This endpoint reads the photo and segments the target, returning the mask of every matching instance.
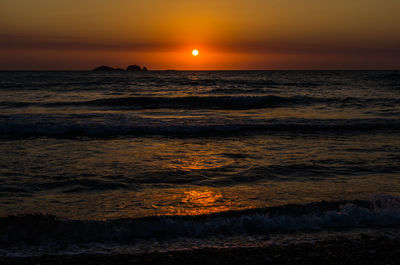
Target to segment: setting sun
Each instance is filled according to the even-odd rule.
[[[200,52],[196,49],[195,48],[192,52],[193,57],[194,56],[197,56],[199,53]]]

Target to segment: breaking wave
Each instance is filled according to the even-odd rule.
[[[59,242],[88,243],[98,242],[132,243],[136,240],[165,239],[182,238],[200,238],[210,236],[226,236],[252,234],[259,235],[274,233],[286,233],[302,231],[317,231],[335,229],[347,229],[371,227],[384,227],[400,225],[400,198],[386,194],[375,196],[371,201],[344,201],[322,202],[298,205],[287,205],[262,209],[256,209],[226,212],[214,214],[197,216],[156,216],[140,218],[131,218],[101,221],[77,220],[71,220],[43,214],[37,214],[10,216],[0,219],[0,246],[24,243],[30,245],[36,245]]]
[[[37,114],[27,115],[20,114],[0,116],[0,138],[48,137],[64,138],[75,137],[105,137],[128,136],[146,136],[157,135],[183,137],[212,135],[222,137],[240,133],[247,133],[254,134],[279,132],[292,133],[334,132],[343,133],[379,131],[398,131],[400,127],[400,120],[396,119],[309,119],[289,118],[283,119],[239,120],[235,121],[219,119],[189,119],[169,120],[133,117],[109,114],[105,115],[99,114],[51,115]]]
[[[123,97],[105,98],[88,101],[52,102],[47,103],[33,102],[20,102],[6,101],[0,102],[0,107],[6,107],[19,108],[35,106],[52,108],[55,107],[82,107],[101,108],[125,110],[158,109],[212,109],[241,110],[271,108],[284,107],[301,106],[319,104],[331,104],[342,107],[344,106],[355,107],[363,106],[367,107],[378,104],[383,104],[386,106],[396,106],[400,103],[400,99],[394,98],[357,98],[353,97],[341,98],[325,98],[302,96],[285,97],[273,95],[268,95],[264,96],[196,96],[174,97]]]

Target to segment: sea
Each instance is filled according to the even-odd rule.
[[[49,254],[103,253],[133,253],[213,247],[232,247],[285,242],[311,237],[320,237],[360,229],[384,229],[400,226],[400,71],[158,71],[136,72],[119,71],[107,72],[76,71],[2,71],[0,75],[0,256],[31,256]]]

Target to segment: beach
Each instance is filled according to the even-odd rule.
[[[69,265],[76,264],[102,264],[106,265],[123,264],[166,264],[164,265],[181,264],[209,264],[213,265],[234,264],[334,264],[361,264],[365,265],[392,264],[399,264],[400,260],[400,230],[396,228],[389,232],[372,234],[361,233],[356,236],[353,234],[351,239],[344,236],[337,236],[337,238],[326,240],[319,240],[314,242],[296,243],[292,243],[281,245],[272,245],[261,247],[235,248],[209,248],[193,250],[187,250],[138,254],[109,254],[105,255],[93,254],[68,255],[58,256],[48,255],[37,257],[15,258],[0,258],[1,264],[8,265],[14,264],[17,265],[40,264],[44,265],[51,264]]]

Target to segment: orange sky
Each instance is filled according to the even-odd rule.
[[[81,70],[90,69],[102,64],[118,67],[125,67],[130,64],[144,65],[152,69],[400,69],[400,0],[246,0],[200,0],[196,1],[172,0],[167,1],[155,0],[140,1],[130,0],[71,0],[67,1],[41,0],[0,0],[0,70]],[[196,48],[201,54],[194,58],[190,52]]]

